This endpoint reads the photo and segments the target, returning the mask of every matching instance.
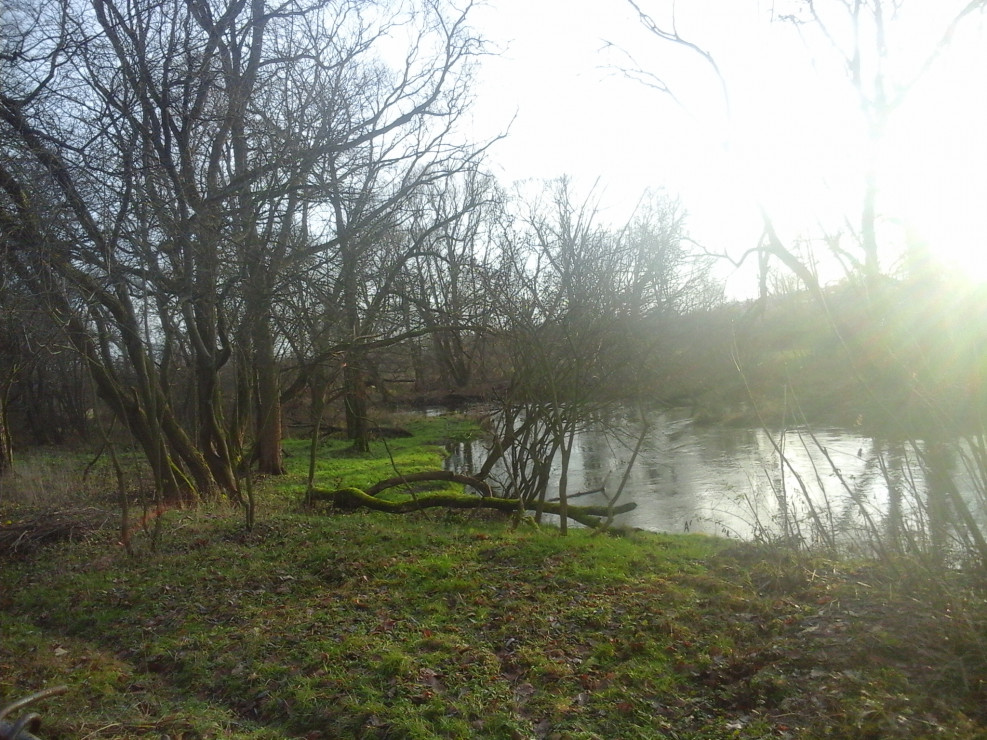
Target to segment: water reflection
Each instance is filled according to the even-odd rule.
[[[909,529],[926,531],[929,495],[921,451],[911,443],[881,441],[846,430],[828,429],[769,432],[761,429],[696,426],[685,416],[667,413],[654,416],[620,501],[635,501],[638,508],[620,518],[623,524],[654,531],[707,533],[748,539],[768,532],[805,540],[821,537],[827,529],[841,539],[901,533]],[[617,490],[641,427],[630,415],[614,425],[613,421],[594,423],[579,434],[572,452],[569,494],[600,489],[606,491],[578,497],[573,503],[604,504]],[[468,473],[481,465],[486,455],[482,442],[452,448],[448,468]],[[963,470],[956,460],[939,460],[963,491]],[[548,496],[557,495],[558,462]],[[970,483],[964,497],[970,502],[975,487]]]

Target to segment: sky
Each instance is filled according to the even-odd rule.
[[[598,182],[604,217],[622,221],[646,188],[662,188],[681,199],[689,214],[690,234],[711,251],[739,256],[756,245],[761,232],[760,205],[771,215],[786,240],[811,239],[858,220],[866,147],[859,102],[837,58],[819,34],[771,19],[791,9],[792,0],[692,0],[677,3],[677,30],[710,52],[721,68],[729,95],[729,113],[717,79],[697,56],[645,34],[627,0],[489,0],[475,11],[474,23],[498,53],[483,60],[474,125],[479,136],[510,130],[491,152],[493,169],[504,182],[572,175],[586,190]],[[893,267],[904,245],[924,245],[937,259],[977,279],[987,280],[987,39],[987,21],[978,14],[965,20],[949,48],[911,90],[880,143],[878,206],[889,251],[884,266]],[[889,77],[909,81],[963,0],[905,0],[902,16],[889,27]],[[664,77],[678,94],[679,103],[621,72],[635,66]],[[753,272],[724,265],[729,295],[739,296],[753,292]],[[670,19],[671,0],[640,0],[641,7],[663,21]],[[822,259],[822,274],[837,277],[836,265]],[[841,39],[844,32],[833,15],[833,34]],[[835,0],[819,3],[836,8]]]

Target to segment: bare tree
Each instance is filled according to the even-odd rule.
[[[439,379],[445,388],[464,390],[475,380],[477,373],[483,371],[489,321],[492,316],[492,298],[486,289],[493,249],[492,228],[499,218],[505,197],[488,176],[473,171],[466,177],[448,181],[442,189],[434,188],[421,194],[411,227],[414,233],[427,235],[421,254],[416,260],[406,290],[407,297],[421,323],[430,330],[431,354],[438,368]]]
[[[687,213],[679,200],[662,191],[645,193],[621,236],[622,273],[626,275],[623,289],[627,296],[629,318],[634,321],[657,316],[672,317],[707,310],[722,302],[723,287],[712,275],[715,257],[695,247],[687,233]]]
[[[238,470],[255,457],[266,472],[280,472],[280,388],[276,320],[278,291],[321,250],[347,255],[357,239],[370,250],[386,213],[408,189],[448,172],[450,123],[467,102],[468,62],[480,49],[466,23],[467,13],[435,2],[413,14],[351,0],[297,0],[273,7],[263,0],[226,4],[200,0],[134,6],[109,0],[24,10],[14,17],[14,38],[3,50],[12,72],[0,81],[0,181],[4,255],[19,280],[46,301],[87,363],[101,397],[139,439],[166,500],[186,502],[221,491],[239,500]],[[379,154],[374,177],[363,178],[367,206],[358,223],[334,221],[334,206],[349,196],[341,170]],[[407,34],[407,53],[394,68],[384,58],[383,46]],[[231,406],[224,385],[234,358],[239,389]],[[188,395],[176,389],[176,382],[187,382]],[[313,224],[327,225],[315,240]]]
[[[500,337],[511,363],[510,382],[502,397],[494,435],[493,454],[504,459],[510,480],[505,483],[521,501],[544,500],[553,466],[558,465],[559,506],[564,518],[569,496],[569,465],[577,433],[596,416],[637,393],[660,347],[644,324],[712,300],[714,283],[702,269],[696,269],[685,246],[684,215],[673,201],[658,196],[623,229],[600,224],[593,194],[579,201],[572,181],[564,178],[549,183],[528,202],[522,221],[526,229],[501,244],[503,265],[498,284],[499,312],[504,318]]]

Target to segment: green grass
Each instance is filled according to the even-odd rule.
[[[262,516],[253,532],[244,532],[240,513],[219,507],[169,512],[156,551],[138,541],[139,558],[127,557],[109,526],[80,541],[50,546],[0,568],[0,702],[63,682],[70,691],[33,708],[45,717],[45,738],[518,738],[786,738],[983,737],[984,705],[983,598],[957,585],[947,605],[940,588],[915,577],[905,580],[877,567],[802,559],[699,535],[596,536],[578,528],[567,537],[493,517],[435,513],[400,516],[363,512],[306,511],[298,506],[304,476],[294,470],[294,488],[280,480],[261,483]],[[353,458],[334,440],[322,449],[324,471],[345,486],[392,468],[390,458],[375,444],[375,456]],[[442,456],[433,434],[424,453],[407,440],[388,441],[399,466]]]
[[[440,469],[445,455],[445,445],[449,442],[466,440],[480,432],[474,420],[466,415],[452,415],[444,417],[399,416],[389,419],[387,426],[396,425],[412,433],[414,437],[400,437],[375,440],[370,454],[354,453],[351,449],[351,442],[340,435],[326,437],[320,443],[316,466],[316,480],[319,486],[337,488],[348,486],[365,489],[382,480],[399,475]],[[310,438],[285,439],[283,447],[287,454],[289,473],[272,484],[289,496],[296,496],[298,487],[307,479],[310,450]],[[443,484],[432,484],[428,490],[461,492],[462,488]]]

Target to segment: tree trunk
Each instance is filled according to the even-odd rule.
[[[9,430],[7,415],[7,390],[6,387],[0,395],[0,477],[12,466],[13,461],[12,442]]]
[[[567,424],[569,430],[563,431],[564,437],[561,447],[561,469],[558,487],[559,499],[560,534],[565,537],[568,532],[568,519],[567,515],[568,503],[568,476],[572,447],[574,440],[575,429]]]
[[[256,426],[256,455],[258,470],[261,474],[276,475],[283,475],[286,471],[283,460],[282,445],[282,419],[280,379],[275,355],[274,342],[267,316],[262,316],[254,322],[253,342],[254,348],[254,363],[257,383],[256,400],[257,421]]]
[[[211,250],[199,245],[195,255],[198,268],[194,283],[197,294],[204,297],[184,310],[186,328],[190,335],[194,359],[194,380],[196,392],[197,432],[198,449],[219,489],[236,501],[241,501],[234,469],[233,457],[224,427],[219,372],[229,359],[231,352],[225,335],[217,301],[212,297],[218,295],[217,280],[219,257],[216,250]],[[210,218],[204,217],[199,227],[207,238],[204,243],[218,238],[219,229]]]
[[[435,331],[433,340],[435,352],[440,366],[445,384],[460,389],[466,388],[471,381],[472,369],[467,353],[463,345],[462,338],[458,331]]]
[[[218,377],[210,362],[200,362],[196,370],[197,410],[198,418],[198,449],[210,472],[212,478],[222,491],[235,500],[239,500],[239,492],[228,442],[224,434],[220,418],[219,404]]]
[[[368,496],[375,496],[387,489],[406,485],[413,482],[434,481],[447,481],[459,483],[473,488],[484,497],[492,497],[494,493],[490,485],[485,481],[474,476],[459,474],[449,471],[426,471],[418,473],[410,473],[381,481],[365,491]]]
[[[352,450],[359,452],[369,452],[369,439],[370,433],[368,417],[368,403],[366,383],[364,372],[359,365],[360,359],[356,353],[351,353],[347,355],[344,371],[344,403],[346,430],[348,439],[352,440]]]
[[[880,264],[876,229],[877,219],[877,199],[878,191],[876,170],[870,169],[865,176],[865,190],[862,210],[861,225],[861,238],[864,260],[865,280],[868,288],[873,289],[877,287],[880,274]],[[877,147],[876,143],[871,145]]]

